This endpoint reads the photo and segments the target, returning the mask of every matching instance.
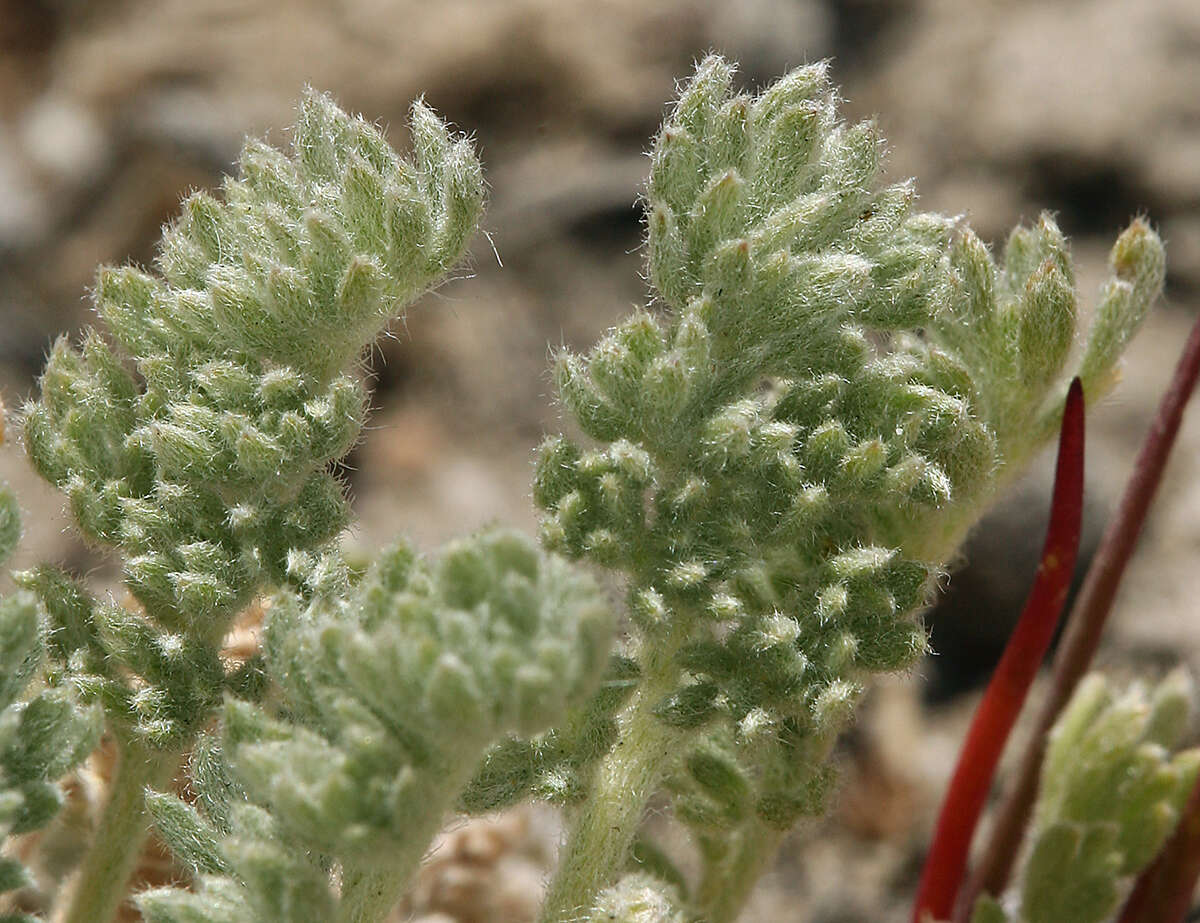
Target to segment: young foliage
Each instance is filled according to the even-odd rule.
[[[662,882],[648,875],[630,875],[602,893],[587,923],[685,923],[687,917],[679,908],[674,897],[667,892]]]
[[[57,684],[39,689],[36,678],[43,664],[44,652],[38,602],[30,593],[22,591],[0,600],[0,848],[8,838],[40,829],[50,821],[61,805],[62,795],[56,781],[81,763],[98,743],[100,731],[99,713],[80,704],[71,689]],[[34,883],[18,859],[0,855],[0,895]]]
[[[1096,923],[1111,918],[1133,877],[1152,861],[1176,825],[1200,768],[1200,750],[1177,750],[1191,723],[1194,691],[1190,678],[1176,671],[1149,693],[1136,684],[1119,696],[1098,674],[1084,679],[1050,737],[1031,837],[1031,846],[1021,878],[1019,911],[1010,917],[990,898],[982,898],[976,907],[973,923],[1012,920],[1022,923]]]
[[[484,183],[470,142],[455,139],[423,102],[411,107],[413,158],[400,159],[373,125],[343,113],[328,97],[309,90],[301,101],[289,153],[251,140],[239,156],[240,178],[225,181],[222,199],[201,191],[185,200],[181,217],[165,229],[154,273],[128,267],[102,269],[92,297],[112,340],[89,330],[78,349],[60,338],[42,376],[40,398],[25,407],[25,445],[36,470],[66,493],[76,523],[86,539],[119,550],[133,606],[98,601],[64,572],[40,566],[18,579],[39,597],[49,616],[51,653],[83,699],[101,703],[122,747],[121,767],[99,837],[121,841],[109,857],[93,850],[72,898],[67,923],[108,918],[119,900],[144,830],[142,789],[165,784],[181,752],[210,718],[227,691],[246,694],[257,684],[258,664],[226,668],[219,648],[233,618],[263,587],[291,585],[310,595],[332,576],[319,568],[328,547],[350,520],[343,486],[330,468],[359,438],[367,401],[357,377],[344,371],[399,311],[459,261],[481,212]]]
[[[186,199],[181,217],[165,231],[154,276],[132,267],[102,269],[92,297],[115,342],[133,359],[133,371],[97,332],[87,332],[80,350],[59,339],[42,378],[41,398],[24,411],[28,453],[40,473],[66,492],[77,524],[87,538],[122,550],[125,581],[147,617],[88,602],[79,617],[95,643],[79,648],[91,690],[133,735],[161,747],[186,743],[220,697],[221,679],[216,649],[234,613],[263,585],[298,581],[297,553],[326,546],[350,521],[342,486],[328,467],[358,439],[365,411],[365,393],[356,378],[342,371],[401,309],[459,261],[480,213],[483,191],[479,165],[468,141],[452,139],[444,125],[420,102],[411,109],[414,161],[398,158],[374,126],[345,114],[327,97],[309,90],[301,102],[290,154],[251,140],[239,157],[240,177],[225,182],[223,201],[201,191]],[[29,581],[53,612],[61,576],[44,573]],[[137,691],[122,683],[121,666],[146,681]]]
[[[544,512],[542,535],[548,547],[622,572],[629,578],[633,657],[644,678],[621,731],[646,736],[644,748],[614,752],[598,784],[655,786],[669,774],[677,810],[708,843],[714,881],[743,867],[747,855],[802,815],[821,812],[830,780],[823,760],[870,673],[910,667],[925,650],[925,634],[914,616],[967,529],[994,494],[1056,429],[1067,375],[1079,370],[1090,399],[1111,383],[1112,363],[1162,286],[1162,244],[1144,222],[1136,221],[1113,248],[1114,272],[1081,358],[1068,362],[1077,327],[1076,295],[1067,243],[1049,216],[1012,234],[1000,267],[977,237],[952,219],[913,211],[913,185],[880,183],[881,143],[873,125],[840,123],[825,65],[802,67],[755,97],[732,91],[733,67],[712,56],[700,64],[655,142],[647,194],[648,262],[658,310],[640,311],[613,330],[586,356],[562,352],[555,366],[560,399],[595,448],[554,436],[540,450],[533,498]],[[545,919],[562,919],[589,902],[612,871],[595,873],[596,852],[623,853],[641,811],[600,809],[614,791],[592,793],[595,817],[584,811]],[[700,908],[719,921],[737,912],[732,906]],[[712,886],[718,903],[737,888]]]
[[[82,706],[69,688],[57,683],[47,686],[36,681],[45,659],[42,614],[35,596],[23,591],[0,599],[0,852],[11,838],[43,828],[59,810],[63,797],[55,781],[80,764],[94,748],[99,740],[100,724],[96,710]],[[21,526],[18,503],[8,484],[0,484],[0,565],[6,561],[20,540]],[[0,854],[0,896],[33,884],[31,875],[15,857]],[[0,443],[3,439],[4,413],[0,405]],[[16,923],[24,918],[15,915],[4,917]]]
[[[157,795],[151,803],[157,826],[175,854],[197,873],[196,892],[174,887],[143,891],[135,900],[147,923],[262,923],[287,920],[291,923],[328,923],[336,918],[336,900],[329,887],[329,870],[321,866],[320,857],[293,848],[267,810],[243,803],[232,807],[224,831],[215,827],[208,820],[172,796]]]
[[[291,900],[282,891],[321,873],[306,856],[322,856],[341,864],[341,913],[351,919],[372,901],[371,888],[387,886],[382,911],[394,901],[488,746],[508,733],[531,734],[553,725],[592,693],[610,647],[611,617],[593,582],[558,559],[541,556],[525,537],[497,530],[449,545],[433,565],[423,562],[404,544],[385,552],[357,585],[304,602],[292,594],[278,597],[270,612],[265,643],[268,670],[285,705],[280,715],[237,700],[227,702],[223,724],[230,774],[251,801],[269,813],[234,814],[231,841],[222,840],[219,826],[186,805],[162,795],[152,806],[158,827],[173,850],[206,877],[200,896],[151,891],[139,900],[151,920],[177,923],[194,918],[209,919],[238,894],[242,920],[293,919],[272,915]],[[311,867],[308,877],[243,878],[232,850],[255,836],[290,851],[292,865]]]

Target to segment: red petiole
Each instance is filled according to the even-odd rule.
[[[940,814],[919,887],[912,918],[915,923],[950,918],[966,868],[969,848],[1006,741],[1054,635],[1074,570],[1081,531],[1084,463],[1084,403],[1081,384],[1077,378],[1071,383],[1064,409],[1050,519],[1040,565],[1025,607],[976,713],[966,739]]]

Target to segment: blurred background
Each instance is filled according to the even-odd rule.
[[[492,520],[534,529],[528,486],[531,448],[557,424],[546,368],[551,345],[583,347],[643,299],[640,193],[649,142],[679,79],[710,49],[741,62],[741,81],[752,90],[801,63],[831,57],[848,118],[876,117],[889,141],[891,177],[918,176],[923,208],[965,215],[984,239],[1001,245],[1011,226],[1049,208],[1074,243],[1084,306],[1091,307],[1111,242],[1132,216],[1145,213],[1168,241],[1167,296],[1130,354],[1122,387],[1090,416],[1088,531],[1094,544],[1200,302],[1200,5],[1193,0],[580,0],[295,0],[0,0],[0,389],[10,409],[29,395],[53,335],[90,323],[88,292],[97,263],[150,262],[158,232],[187,190],[216,185],[247,133],[283,141],[300,87],[308,82],[385,125],[402,150],[406,108],[417,94],[478,141],[491,191],[488,212],[469,266],[413,308],[363,364],[375,387],[369,436],[344,463],[361,520],[349,543],[367,550],[401,532],[426,548]],[[744,917],[757,922],[903,920],[935,810],[976,693],[1023,599],[1042,539],[1047,489],[1044,471],[1021,484],[978,531],[931,622],[939,657],[876,690],[842,751],[844,788],[832,818],[793,836]],[[1116,612],[1103,658],[1116,672],[1156,672],[1182,659],[1200,669],[1200,415],[1186,426]],[[552,813],[526,810],[488,825],[459,826],[448,835],[409,903],[421,920],[507,923],[527,919],[558,833]],[[67,530],[61,499],[32,474],[15,444],[0,451],[0,474],[16,487],[26,512],[27,540],[16,566],[48,558],[114,586],[116,569]]]

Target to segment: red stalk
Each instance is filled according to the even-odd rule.
[[[1193,326],[1175,370],[1172,381],[1157,410],[1116,513],[1108,525],[1071,612],[1053,663],[1053,679],[1049,694],[1038,713],[1035,730],[1017,768],[1012,787],[996,813],[996,820],[978,866],[962,891],[957,919],[965,920],[980,893],[999,894],[1006,885],[1037,794],[1039,775],[1048,733],[1092,661],[1121,580],[1145,520],[1182,421],[1183,413],[1200,376],[1200,319]]]
[[[1084,407],[1081,383],[1076,378],[1071,384],[1064,409],[1050,519],[1039,569],[1019,620],[974,717],[937,822],[934,838],[924,867],[913,912],[913,923],[950,918],[966,868],[969,848],[1005,744],[1052,639],[1072,580],[1080,537],[1083,493]]]

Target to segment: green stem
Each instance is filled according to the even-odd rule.
[[[385,862],[365,863],[343,862],[341,893],[337,923],[377,923],[386,919],[407,889],[434,837],[438,833],[455,797],[467,783],[478,761],[479,751],[468,746],[463,749],[471,755],[448,760],[444,768],[430,774],[436,781],[421,801],[423,808],[419,816],[412,817],[406,829],[402,849],[389,854]]]
[[[738,917],[755,885],[766,867],[772,861],[784,835],[783,831],[751,821],[739,833],[720,863],[707,864],[695,901],[698,918],[706,923],[733,923]]]
[[[106,923],[113,918],[127,894],[129,880],[137,864],[149,828],[144,794],[147,788],[158,788],[170,781],[178,767],[178,752],[155,750],[136,743],[122,742],[117,768],[109,787],[108,801],[86,857],[73,884],[65,914],[58,918],[59,923]]]
[[[654,651],[643,665],[643,681],[619,721],[618,741],[597,768],[589,796],[577,816],[539,918],[542,923],[569,923],[583,919],[592,907],[599,892],[614,882],[626,863],[647,802],[656,791],[682,732],[668,727],[654,713],[655,706],[677,686],[679,671],[674,662],[675,644],[664,644]]]
[[[342,894],[338,917],[339,923],[377,923],[385,918],[401,897],[413,870],[408,863],[398,863],[396,867],[384,869],[347,867],[343,874]],[[403,864],[407,871],[398,871]]]

